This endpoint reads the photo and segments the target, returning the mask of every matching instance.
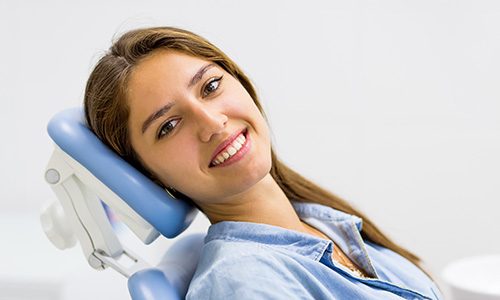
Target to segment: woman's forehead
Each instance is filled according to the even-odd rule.
[[[205,64],[209,61],[202,57],[193,56],[183,52],[172,50],[159,49],[154,51],[146,57],[140,60],[134,69],[134,73],[155,70],[159,70],[180,75],[185,74],[189,74],[191,70],[190,69],[200,65]]]
[[[205,66],[211,62],[201,58],[192,56],[176,51],[160,51],[144,59],[135,67],[130,76],[127,90],[127,94],[132,97],[138,93],[167,92],[170,90],[175,90],[181,88],[188,88],[190,81],[203,65]],[[213,66],[217,67],[216,63],[212,63]]]

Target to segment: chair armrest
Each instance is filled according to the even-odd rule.
[[[129,292],[133,300],[171,300],[184,299],[188,289],[189,285],[194,274],[203,248],[205,233],[193,233],[185,236],[176,241],[167,251],[156,268],[152,268],[139,271],[135,273],[129,278],[128,283]]]
[[[189,285],[194,274],[201,255],[206,233],[194,233],[185,236],[176,241],[167,251],[157,266],[164,274],[168,280],[183,299],[187,292]]]
[[[161,270],[155,268],[151,268],[135,272],[128,280],[128,287],[132,300],[180,300],[181,298],[167,279]]]

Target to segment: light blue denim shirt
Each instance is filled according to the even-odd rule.
[[[318,204],[292,201],[293,206],[301,220],[318,229],[332,239],[327,240],[311,235],[275,226],[257,223],[225,221],[211,225],[208,230],[201,257],[185,299],[250,299],[385,299],[443,299],[442,295],[433,281],[411,262],[393,251],[373,243],[363,240],[361,235],[362,221],[359,217],[347,214],[329,207]],[[357,276],[347,268],[331,259],[334,245],[331,240],[354,262],[373,278],[364,278]]]

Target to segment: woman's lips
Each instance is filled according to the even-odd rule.
[[[219,145],[215,150],[212,156],[211,161],[213,161],[228,145],[232,144],[232,143],[241,133],[246,131],[246,128],[244,128],[234,133]]]
[[[249,150],[251,146],[251,142],[249,134],[247,130],[244,130],[243,133],[245,137],[245,141],[244,143],[238,151],[232,156],[227,159],[223,162],[214,166],[211,161],[209,168],[216,167],[222,167],[230,165],[238,161],[243,158]]]

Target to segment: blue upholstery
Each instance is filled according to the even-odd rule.
[[[168,300],[184,299],[180,297],[162,272],[163,271],[153,268],[137,272],[129,278],[128,283],[129,293],[133,300],[159,300],[163,299]]]
[[[172,198],[160,187],[121,158],[99,140],[91,130],[87,127],[82,108],[71,108],[63,111],[55,115],[48,124],[48,131],[50,136],[61,149],[86,168],[97,178],[128,204],[134,210],[164,236],[168,238],[173,238],[180,234],[192,223],[198,211],[195,207],[182,200]],[[157,268],[148,269],[137,272],[130,277],[128,283],[129,292],[133,300],[183,299],[197,264],[203,242],[204,234],[194,234],[182,238],[174,243],[170,248]]]
[[[133,300],[153,300],[164,299],[168,300],[179,299],[184,299],[199,260],[204,242],[205,233],[197,233],[188,235],[175,242],[166,253],[157,267],[137,272],[129,278],[128,285],[129,292]]]
[[[202,250],[206,233],[195,233],[182,237],[173,244],[164,255],[161,261],[157,266],[158,269],[162,270],[172,286],[183,298],[187,292],[189,284],[195,272]]]

